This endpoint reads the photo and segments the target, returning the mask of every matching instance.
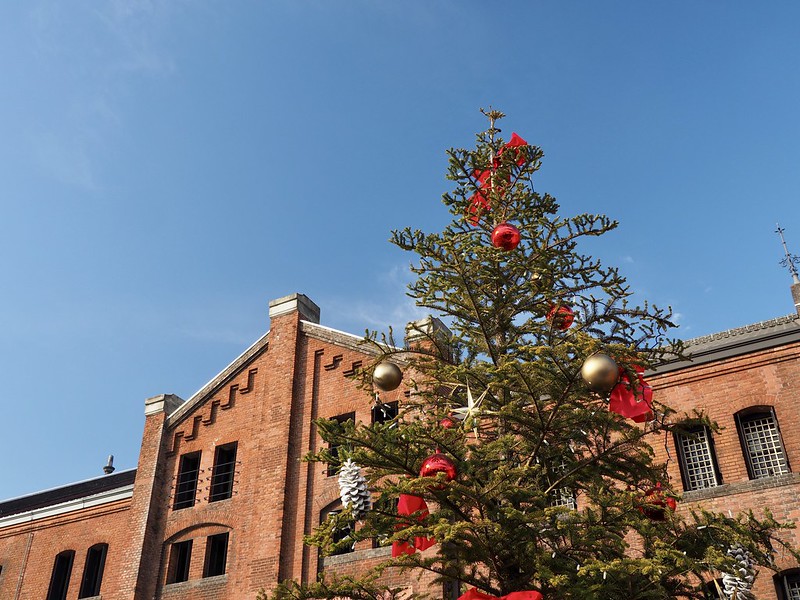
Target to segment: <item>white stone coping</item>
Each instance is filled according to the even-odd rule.
[[[96,494],[49,506],[43,507],[20,513],[0,517],[0,528],[8,527],[64,514],[103,505],[133,497],[133,483],[126,486],[109,490]]]

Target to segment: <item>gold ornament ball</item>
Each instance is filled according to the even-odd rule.
[[[373,373],[373,383],[379,390],[387,392],[395,390],[401,383],[403,376],[401,369],[392,363],[384,362],[376,366]]]
[[[591,391],[602,394],[606,394],[612,391],[619,379],[619,369],[615,361],[607,355],[601,353],[597,353],[586,359],[581,369],[581,376]]]

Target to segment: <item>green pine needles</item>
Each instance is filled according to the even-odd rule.
[[[343,597],[387,600],[402,591],[381,585],[381,574],[390,569],[424,572],[497,596],[534,589],[547,600],[639,600],[705,597],[701,582],[713,580],[733,564],[725,551],[735,544],[748,550],[757,564],[770,566],[779,526],[773,519],[696,512],[685,518],[659,505],[664,520],[647,517],[645,493],[660,483],[666,495],[673,493],[663,464],[656,464],[651,446],[675,427],[669,408],[656,404],[657,420],[641,425],[608,410],[608,400],[589,392],[579,373],[586,358],[599,351],[611,356],[635,379],[634,365],[649,368],[681,353],[681,343],[669,338],[671,312],[648,304],[633,305],[629,288],[618,270],[580,252],[581,238],[600,236],[616,228],[616,223],[603,215],[560,216],[554,197],[535,191],[532,182],[544,153],[534,145],[507,146],[495,124],[503,114],[489,110],[490,128],[478,135],[475,150],[448,150],[451,190],[442,197],[454,220],[439,234],[407,229],[393,232],[392,243],[416,255],[409,295],[445,322],[452,333],[409,348],[396,348],[389,339],[369,338],[379,351],[377,362],[389,358],[400,362],[413,392],[392,423],[316,422],[321,438],[339,447],[337,458],[324,449],[306,459],[325,463],[352,457],[367,476],[375,501],[365,518],[342,541],[337,534],[353,522],[349,509],[324,522],[306,541],[329,555],[358,540],[380,539],[385,545],[422,536],[438,540],[433,549],[389,559],[362,577],[326,575],[313,584],[283,583],[272,593],[275,600]],[[420,464],[438,449],[454,461],[459,475],[451,482],[419,477]],[[395,507],[401,493],[424,497],[431,513],[422,519],[398,516]],[[493,227],[507,221],[518,228],[522,240],[508,252],[492,246]],[[452,428],[440,422],[466,403],[467,388],[475,399],[483,395],[480,406]],[[565,329],[551,311],[567,305],[576,319]],[[366,398],[372,388],[369,369],[363,373]]]

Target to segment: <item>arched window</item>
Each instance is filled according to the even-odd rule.
[[[344,542],[349,539],[352,540],[350,544],[345,543],[333,554],[338,555],[353,552],[355,549],[355,542],[351,536],[355,528],[354,521],[338,522],[332,539],[335,543]],[[329,519],[336,519],[342,511],[341,501],[336,501],[327,507],[321,512],[320,519],[320,524]]]
[[[773,579],[776,587],[777,597],[781,600],[800,600],[800,569],[796,568],[783,571],[775,575]]]
[[[718,469],[711,432],[705,425],[688,426],[686,431],[676,432],[674,436],[675,445],[678,451],[680,469],[684,490],[689,491],[714,487],[720,484],[722,480]]]
[[[75,554],[75,550],[64,550],[56,556],[47,595],[45,600],[65,600],[69,584]]]
[[[108,546],[108,544],[102,543],[93,546],[88,549],[79,595],[79,599],[99,596]]]
[[[774,408],[767,406],[747,408],[735,415],[737,427],[750,479],[758,479],[788,473],[789,467],[782,441]]]

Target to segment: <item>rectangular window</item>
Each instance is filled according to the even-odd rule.
[[[237,442],[233,442],[216,448],[211,483],[209,502],[213,502],[228,499],[232,496],[236,462]]]
[[[100,591],[108,545],[106,544],[98,544],[89,548],[85,564],[83,577],[78,598],[88,598],[100,595]]]
[[[167,574],[167,583],[176,583],[188,581],[190,564],[191,560],[192,540],[187,540],[182,542],[172,544]]]
[[[564,486],[550,491],[550,506],[564,506],[573,509],[577,509],[577,504],[574,490],[568,486]],[[565,459],[561,458],[560,460],[554,462],[550,471],[551,482],[555,481],[566,473],[568,466]]]
[[[745,413],[737,416],[737,422],[750,478],[755,479],[767,477],[788,473],[789,469],[774,411],[770,410],[766,411]]]
[[[788,573],[776,575],[774,579],[779,600],[800,600],[800,572],[796,569],[791,569]]]
[[[173,509],[176,510],[194,506],[196,497],[197,485],[199,475],[201,452],[195,452],[181,456],[176,484]]]
[[[333,538],[333,543],[338,543],[350,537],[355,523],[346,523],[348,524],[341,525],[334,531]],[[355,542],[353,541],[351,545],[346,545],[332,554],[334,555],[339,555],[353,552],[355,549]],[[333,510],[328,513],[330,518],[340,514],[341,510]]]
[[[786,590],[789,600],[800,600],[800,579],[796,577],[792,578],[786,578],[785,581]]]
[[[329,444],[329,450],[335,460],[328,465],[327,475],[332,476],[336,474],[340,466],[340,462],[338,459],[338,451],[339,445],[335,444]],[[355,422],[355,412],[351,412],[340,415],[331,418],[331,420],[343,425],[349,420]]]
[[[683,481],[684,490],[688,491],[714,487],[720,484],[721,480],[719,476],[715,458],[712,439],[708,427],[700,426],[686,433],[675,433],[675,441],[680,460],[680,468]]]
[[[226,570],[227,551],[229,535],[227,532],[215,535],[207,537],[206,553],[203,577],[211,577],[225,574]]]
[[[60,553],[56,556],[46,600],[65,600],[69,584],[75,553],[72,549]]]
[[[377,402],[372,408],[372,424],[383,423],[387,423],[393,421],[398,415],[398,401],[387,403]]]
[[[704,600],[724,600],[724,596],[723,592],[724,586],[721,578],[716,580],[713,580],[705,584],[703,588]]]

